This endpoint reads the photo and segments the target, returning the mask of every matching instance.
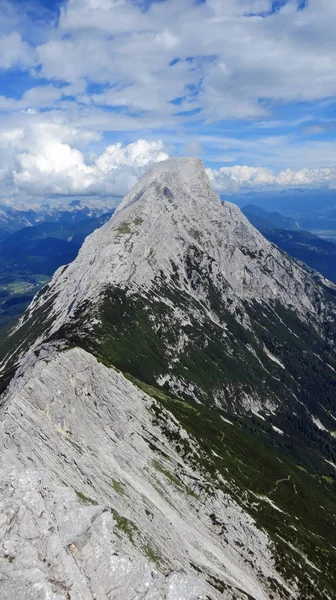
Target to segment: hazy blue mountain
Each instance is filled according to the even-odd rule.
[[[281,215],[275,212],[271,213],[254,205],[247,205],[241,209],[253,226],[257,228],[268,240],[274,243],[291,256],[305,263],[314,270],[318,271],[330,280],[336,283],[336,244],[320,237],[308,231],[298,230],[296,221],[292,218]]]
[[[59,267],[73,261],[76,257],[85,238],[97,228],[103,225],[111,216],[111,212],[98,217],[88,218],[77,221],[78,213],[73,221],[65,223],[59,220],[55,222],[46,222],[33,226],[26,227],[7,236],[5,240],[0,243],[0,328],[7,324],[19,315],[23,313],[35,294],[52,276]]]
[[[313,188],[309,189],[305,188],[285,189],[278,190],[272,189],[229,194],[223,198],[231,201],[242,207],[251,204],[256,205],[268,211],[276,211],[291,216],[295,218],[299,215],[308,217],[312,215],[326,213],[331,210],[336,210],[336,189],[322,188]]]
[[[250,204],[243,207],[242,211],[249,220],[257,229],[275,228],[294,230],[301,228],[298,223],[294,218],[290,217],[284,216],[277,212],[270,212],[263,209],[258,206]]]
[[[45,223],[73,224],[88,218],[97,218],[103,214],[113,211],[113,201],[86,200],[75,200],[69,203],[57,204],[50,204],[46,203],[36,208],[24,207],[17,208],[16,206],[0,204],[0,242],[5,240],[9,235],[26,227],[34,226]]]
[[[305,263],[313,269],[321,273],[330,280],[336,283],[336,244],[328,241],[306,231],[293,231],[277,229],[260,229],[263,235],[270,241],[274,243],[291,256]]]
[[[317,189],[303,189],[256,191],[236,194],[221,197],[227,199],[235,203],[241,208],[247,205],[255,205],[268,212],[273,212],[275,211],[293,218],[299,225],[301,229],[311,231],[318,234],[319,236],[332,241],[336,239],[336,189],[321,188]]]

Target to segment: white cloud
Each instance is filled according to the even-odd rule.
[[[168,159],[170,153],[161,140],[151,140],[139,139],[135,142],[125,145],[118,143],[103,146],[103,139],[97,131],[82,129],[60,120],[51,123],[47,118],[29,111],[21,114],[21,120],[16,127],[10,126],[10,120],[6,128],[4,120],[0,134],[1,188],[1,198],[24,199],[49,198],[55,196],[107,196],[120,197],[126,194],[150,164]],[[238,166],[207,169],[213,188],[220,194],[255,189],[297,187],[308,187],[325,185],[332,186],[336,185],[336,168],[284,169],[277,173],[264,167]],[[204,136],[199,139],[192,138],[180,149],[185,154],[201,155],[203,144],[209,140]],[[271,152],[277,148],[275,141],[271,137],[265,144],[262,153]],[[230,139],[222,140],[222,148],[240,145],[238,140]],[[250,144],[253,150],[253,142],[246,144],[245,152]],[[325,149],[325,156],[330,151],[329,146]],[[281,149],[280,154],[285,153],[285,146]],[[99,145],[99,152],[93,150]],[[309,152],[306,148],[306,153],[309,160]]]
[[[26,68],[31,66],[34,62],[34,52],[30,45],[24,41],[22,39],[20,34],[16,32],[12,32],[7,35],[6,34],[0,35],[0,69],[8,69],[14,67]]]
[[[163,160],[176,153],[176,147],[156,139],[140,139],[127,145],[120,143],[107,145],[102,135],[94,129],[84,129],[84,123],[79,127],[73,125],[56,112],[51,123],[51,116],[28,110],[20,114],[20,119],[10,116],[0,122],[0,198],[28,200],[48,198],[61,195],[66,196],[109,196],[120,197],[127,193],[132,186],[150,164]],[[238,154],[243,150],[244,154],[250,153],[252,164],[266,164],[268,155],[273,163],[277,154],[280,165],[288,159],[295,164],[296,157],[303,157],[307,165],[319,164],[319,168],[279,168],[277,172],[261,166],[223,166],[207,169],[213,188],[220,193],[236,192],[241,190],[295,187],[336,186],[336,168],[324,167],[327,159],[335,162],[336,152],[328,142],[326,146],[307,145],[291,147],[291,154],[287,148],[291,141],[286,138],[280,143],[278,138],[263,138],[260,142],[202,136],[198,137],[181,138],[180,153],[187,155],[201,155],[205,147],[210,144],[227,158],[229,152]]]
[[[153,4],[148,12],[144,12],[130,0],[69,0],[62,7],[58,29],[51,39],[37,48],[43,76],[52,79],[63,80],[73,85],[85,80],[105,86],[103,90],[86,95],[86,103],[127,107],[133,111],[159,112],[161,116],[182,110],[201,109],[203,118],[210,122],[225,118],[263,117],[271,111],[270,101],[310,101],[336,94],[336,79],[334,75],[336,52],[336,40],[332,24],[336,18],[336,4],[328,0],[310,0],[304,11],[297,11],[298,0],[290,0],[279,13],[266,17],[245,15],[266,13],[271,8],[271,0],[211,0],[197,4],[192,0],[169,0]],[[177,96],[183,98],[179,108],[168,103]],[[174,59],[180,60],[170,67]],[[198,95],[192,93],[198,87]]]
[[[237,192],[252,189],[282,188],[309,187],[327,185],[332,186],[336,185],[336,168],[304,169],[297,171],[287,169],[277,174],[268,169],[260,167],[237,166],[231,167],[222,167],[217,170],[208,168],[207,173],[211,182],[213,189],[219,193],[224,193]]]
[[[203,148],[201,143],[198,139],[192,138],[186,143],[186,144],[183,149],[183,154],[187,156],[191,156],[200,157],[203,155]]]
[[[14,98],[8,98],[4,96],[0,96],[0,111],[30,110],[31,111],[37,108],[45,108],[49,107],[62,96],[62,90],[51,85],[45,85],[31,88],[24,93],[21,99],[18,100]]]
[[[297,11],[298,0],[290,0],[275,14],[269,14],[272,0],[167,0],[153,3],[147,11],[141,9],[141,3],[130,0],[63,0],[59,17],[39,18],[29,31],[30,4],[3,0],[5,17],[0,25],[0,69],[26,69],[22,87],[29,81],[21,96],[9,97],[15,93],[0,96],[0,134],[1,194],[43,195],[54,194],[123,194],[148,164],[167,156],[165,146],[169,140],[171,153],[204,155],[212,165],[245,164],[254,166],[225,167],[209,170],[215,188],[221,191],[249,188],[334,184],[335,145],[330,139],[309,138],[323,133],[329,125],[331,109],[327,109],[324,129],[310,117],[304,132],[303,126],[311,103],[336,96],[336,37],[334,33],[336,3],[331,0],[309,0],[305,10]],[[123,141],[123,132],[133,132],[135,144],[104,146],[104,135],[111,131]],[[289,122],[285,104],[302,102],[302,113],[297,106]],[[241,126],[237,138],[232,121],[245,118],[246,132]],[[284,122],[281,114],[287,123],[286,136],[281,129]],[[274,130],[271,136],[267,134],[266,128]],[[34,39],[36,49],[28,40]]]
[[[202,4],[190,0],[167,0],[153,3],[147,12],[141,10],[141,5],[128,0],[66,0],[61,6],[59,22],[45,25],[44,41],[37,44],[36,51],[16,33],[0,36],[0,67],[8,68],[14,65],[30,67],[36,61],[35,77],[66,82],[75,98],[72,102],[79,107],[123,107],[145,124],[150,115],[154,127],[159,118],[171,117],[175,124],[191,117],[174,117],[174,112],[200,109],[202,119],[208,122],[232,118],[260,118],[272,113],[272,102],[312,101],[336,95],[336,81],[334,70],[336,55],[336,39],[333,25],[336,19],[336,3],[329,0],[310,0],[303,11],[297,10],[299,0],[289,0],[278,13],[263,17],[271,7],[271,0],[208,0]],[[58,89],[46,86],[45,93],[40,87],[30,92],[39,107],[36,91],[44,95],[43,105],[53,106],[61,97]],[[1,107],[6,110],[27,109],[25,95],[17,105],[12,99],[1,98]],[[179,106],[170,103],[174,98],[181,98]]]
[[[141,4],[126,0],[65,0],[61,5],[59,22],[46,23],[43,39],[34,50],[16,33],[0,36],[0,67],[7,68],[14,65],[29,67],[34,63],[37,68],[30,71],[37,79],[44,76],[50,84],[27,90],[19,100],[2,96],[0,100],[0,110],[13,111],[52,107],[65,111],[74,110],[78,117],[97,119],[97,110],[101,110],[108,123],[119,114],[121,123],[129,121],[125,128],[129,130],[133,121],[136,128],[182,125],[185,121],[201,119],[209,124],[222,119],[263,119],[272,113],[274,102],[312,101],[336,95],[336,80],[334,72],[336,57],[336,41],[333,24],[336,19],[336,3],[329,0],[310,0],[304,11],[297,11],[298,0],[291,0],[276,14],[263,18],[271,6],[271,0],[209,0],[204,3],[196,3],[192,0],[167,0],[153,3],[147,12],[141,10]],[[61,90],[68,95],[66,103],[55,81],[68,84]],[[198,111],[200,115],[192,116],[187,111]],[[111,115],[110,106],[116,112]],[[176,104],[170,102],[178,97]]]
[[[78,195],[106,195],[118,197],[125,195],[150,164],[169,158],[161,141],[147,141],[141,139],[123,147],[121,143],[107,146],[101,154],[89,161],[79,147],[86,148],[89,143],[99,141],[99,134],[60,125],[36,122],[29,128],[20,128],[3,131],[0,135],[0,153],[4,158],[4,168],[0,175],[7,184],[5,191],[8,196],[8,189],[17,196],[38,197]]]

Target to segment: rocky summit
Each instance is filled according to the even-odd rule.
[[[75,262],[58,270],[50,283],[37,295],[19,322],[7,332],[1,343],[0,456],[0,596],[5,600],[230,600],[330,599],[336,597],[336,359],[336,286],[316,272],[294,260],[264,238],[232,203],[222,202],[212,190],[201,160],[185,158],[165,161],[150,168],[121,203],[109,222],[86,239]]]

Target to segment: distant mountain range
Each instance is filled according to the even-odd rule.
[[[336,244],[320,237],[308,231],[300,230],[297,221],[291,217],[283,216],[276,212],[269,212],[255,205],[248,205],[242,208],[242,211],[252,224],[270,241],[274,243],[291,256],[303,262],[315,270],[320,272],[328,279],[336,283]]]
[[[241,208],[247,205],[256,205],[262,209],[272,212],[275,211],[293,218],[299,225],[301,229],[311,231],[326,239],[336,239],[336,189],[330,189],[325,187],[317,189],[299,189],[260,191],[251,191],[246,193],[232,194],[221,197],[235,203]]]
[[[19,208],[12,206],[0,204],[0,242],[5,240],[11,234],[24,228],[46,223],[73,224],[88,218],[97,218],[103,214],[108,212],[112,213],[115,205],[115,201],[99,200],[75,200],[69,203],[65,203],[52,205],[48,204],[44,204],[38,207],[30,208],[29,206]]]
[[[301,228],[298,223],[294,218],[290,217],[284,216],[277,212],[269,212],[256,205],[250,204],[243,207],[242,211],[252,224],[258,229],[271,229],[275,227],[281,229],[297,230]]]
[[[25,227],[6,236],[0,244],[0,329],[24,311],[35,294],[52,276],[59,267],[74,260],[85,238],[97,228],[103,225],[111,216],[112,212],[92,217],[83,218],[87,211],[77,209],[72,212],[61,211],[49,213],[49,219],[53,216],[56,220],[52,222],[43,222],[37,225]],[[69,220],[65,216],[70,216]]]

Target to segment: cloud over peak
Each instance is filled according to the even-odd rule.
[[[28,198],[50,198],[58,196],[102,196],[123,197],[151,164],[168,159],[170,155],[162,140],[146,140],[141,138],[134,142],[124,145],[119,142],[107,145],[99,153],[85,152],[92,142],[101,144],[101,136],[93,131],[87,131],[59,123],[40,122],[35,120],[36,115],[32,116],[33,120],[30,126],[20,127],[4,130],[0,133],[0,150],[5,158],[2,163],[0,174],[4,184],[2,195],[11,195],[13,199],[24,196]],[[295,170],[287,169],[276,173],[267,168],[235,165],[230,167],[207,168],[207,172],[214,190],[221,194],[256,189],[287,187],[308,187],[325,185],[334,186],[336,181],[336,170],[332,168],[307,169]],[[196,154],[203,149],[198,141],[194,141],[186,145],[185,152]]]
[[[62,127],[56,127],[50,130],[46,127],[40,127],[39,136],[33,131],[30,136],[24,135],[20,132],[12,136],[12,142],[15,155],[13,159],[13,169],[9,165],[7,173],[7,180],[11,179],[17,194],[24,193],[28,196],[43,197],[63,195],[68,196],[96,195],[121,197],[127,193],[147,167],[152,164],[169,158],[161,141],[147,141],[141,139],[124,147],[119,143],[107,146],[103,152],[92,160],[87,162],[85,155],[74,144],[89,140],[93,136],[88,131],[83,137],[83,132],[79,132]]]

